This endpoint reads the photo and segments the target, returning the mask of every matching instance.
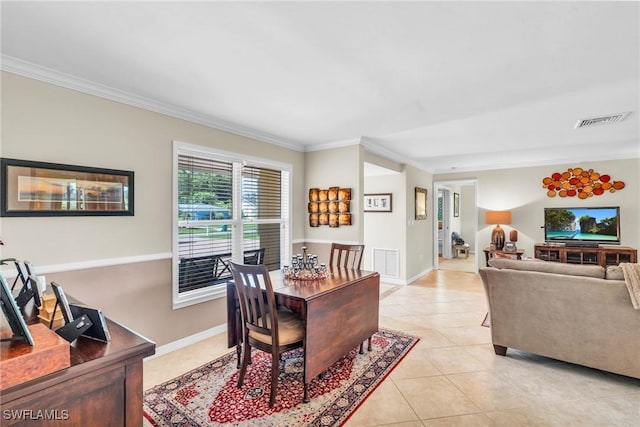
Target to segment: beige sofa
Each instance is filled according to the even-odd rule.
[[[633,308],[621,268],[564,264],[540,261],[501,259],[492,259],[489,267],[480,268],[480,273],[488,299],[492,340],[496,354],[505,356],[509,347],[544,356],[640,379],[640,311]]]

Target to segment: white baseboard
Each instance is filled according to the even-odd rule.
[[[398,285],[406,285],[408,284],[406,280],[396,278],[387,276],[380,276],[380,282],[385,284]]]
[[[424,276],[433,271],[433,269],[434,268],[430,267],[425,270],[414,276],[407,281],[407,284],[413,283],[415,281],[419,279]]]
[[[172,342],[158,347],[157,346],[155,354],[144,359],[145,360],[151,360],[187,346],[199,342],[227,331],[227,323],[205,330],[184,338]]]

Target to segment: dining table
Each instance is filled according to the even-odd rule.
[[[365,270],[333,267],[328,269],[327,278],[312,280],[301,280],[283,277],[276,272],[271,278],[277,304],[298,313],[303,320],[305,331],[303,363],[305,380],[307,384],[348,353],[362,344],[378,331],[380,278],[379,273]],[[236,347],[239,367],[240,365],[242,338],[242,325],[234,282],[231,280],[227,282],[227,323],[228,347]],[[309,401],[306,391],[303,401]]]

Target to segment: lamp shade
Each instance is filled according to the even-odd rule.
[[[511,211],[487,211],[485,214],[485,224],[511,224]]]

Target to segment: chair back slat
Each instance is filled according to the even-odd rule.
[[[334,266],[355,269],[360,269],[364,252],[364,245],[352,245],[332,243],[331,251],[330,255],[329,266]]]
[[[275,297],[267,268],[263,265],[245,265],[232,263],[229,264],[233,275],[239,300],[241,316],[245,327],[249,330],[253,330],[260,333],[270,335],[276,339],[278,334],[276,315],[276,310]]]

